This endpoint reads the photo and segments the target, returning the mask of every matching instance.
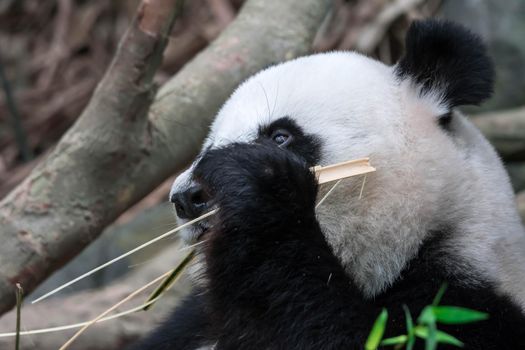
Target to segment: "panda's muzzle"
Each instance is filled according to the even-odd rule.
[[[204,214],[209,209],[209,196],[200,184],[196,184],[182,192],[173,193],[170,198],[170,201],[174,204],[177,215],[179,218],[192,220]]]

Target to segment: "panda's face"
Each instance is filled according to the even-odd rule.
[[[398,113],[399,104],[395,94],[397,89],[392,69],[378,62],[353,53],[333,53],[307,57],[273,67],[258,74],[240,86],[219,112],[203,149],[218,147],[233,142],[254,142],[260,137],[272,137],[272,133],[280,129],[291,134],[292,139],[288,147],[306,158],[310,152],[318,153],[317,162],[325,164],[346,160],[350,157],[369,156],[371,143],[376,143],[375,137],[382,133],[387,134],[393,125],[391,116]],[[312,136],[319,140],[320,144],[318,149],[297,146],[308,136]]]
[[[355,223],[339,219],[358,217],[360,222],[364,222],[362,209],[374,205],[376,210],[366,214],[370,221],[386,221],[382,216],[393,210],[378,202],[388,203],[411,202],[402,192],[411,187],[413,193],[423,192],[432,193],[447,180],[423,181],[435,172],[444,171],[440,164],[447,166],[446,148],[453,145],[431,115],[439,113],[439,104],[432,103],[432,98],[418,99],[408,86],[400,85],[393,68],[361,55],[353,53],[331,53],[305,57],[267,69],[252,77],[238,88],[217,115],[200,155],[193,164],[175,180],[171,192],[171,197],[183,193],[190,193],[189,201],[204,202],[200,197],[192,194],[193,185],[192,172],[201,155],[209,150],[236,142],[257,142],[264,137],[296,153],[312,165],[326,165],[369,156],[373,165],[380,169],[389,169],[368,177],[364,199],[356,203],[351,197],[357,197],[363,179],[346,179],[336,194],[319,209],[319,219],[335,250],[340,250],[341,256],[350,251],[347,240],[350,231],[355,230]],[[183,239],[189,244],[194,243],[208,227],[207,221],[202,221],[181,232]],[[204,212],[197,210],[190,215],[176,205],[178,219],[182,224]],[[425,165],[434,162],[426,176],[409,164]],[[439,158],[429,157],[438,142],[443,149]],[[406,208],[416,216],[419,212],[410,207]],[[370,244],[373,237],[363,235]],[[427,195],[429,201],[436,199],[431,195]],[[379,224],[370,222],[371,227]],[[413,240],[421,239],[414,235]]]
[[[353,279],[366,295],[373,296],[393,282],[430,234],[445,227],[462,232],[451,246],[481,270],[490,270],[490,248],[482,247],[480,243],[495,239],[494,232],[503,231],[497,224],[517,221],[511,193],[504,170],[492,148],[466,119],[452,108],[464,104],[478,104],[490,95],[492,87],[492,69],[479,38],[452,23],[418,22],[409,29],[406,44],[407,52],[403,59],[392,67],[355,53],[341,52],[313,55],[278,65],[258,73],[239,87],[218,113],[200,153],[235,142],[257,142],[264,138],[292,151],[313,165],[326,165],[367,156],[378,171],[368,175],[361,199],[362,178],[345,179],[317,211],[318,220],[332,249]],[[195,163],[175,180],[170,195],[175,204],[182,196],[193,204],[190,211],[176,204],[178,219],[184,222],[201,214],[207,200],[193,190],[192,174]],[[194,243],[209,226],[204,220],[184,231],[181,236],[188,243]],[[500,190],[491,191],[495,184]]]
[[[398,130],[403,123],[399,118],[402,114],[397,82],[392,68],[376,61],[354,53],[332,53],[305,57],[264,70],[241,85],[218,113],[201,153],[235,142],[257,142],[262,138],[267,139],[298,154],[312,165],[325,165],[363,157],[373,157],[397,146],[392,143],[403,143]],[[177,178],[172,188],[172,195],[186,191],[193,186],[192,166]],[[182,237],[189,243],[193,242],[207,226],[203,222],[183,232]],[[178,216],[183,223],[191,218]]]

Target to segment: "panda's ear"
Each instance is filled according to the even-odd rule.
[[[432,93],[439,97],[439,103],[448,109],[462,105],[477,105],[492,95],[494,76],[494,68],[481,39],[463,26],[448,21],[432,20],[415,21],[409,28],[406,38],[406,54],[397,64],[395,70],[399,78],[403,80],[409,78],[415,85],[421,95]]]

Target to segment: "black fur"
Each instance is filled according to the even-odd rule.
[[[449,131],[451,130],[452,112],[450,111],[438,117],[438,123],[444,130]]]
[[[317,165],[321,159],[321,148],[322,144],[320,139],[317,136],[305,133],[301,127],[292,119],[288,117],[282,117],[272,122],[271,124],[263,126],[259,128],[259,141],[267,139],[271,136],[273,132],[279,129],[284,129],[290,132],[293,136],[293,142],[286,148],[305,159],[308,164],[312,166]]]
[[[416,21],[411,25],[406,36],[406,54],[398,63],[396,67],[396,73],[402,79],[409,77],[422,88],[420,93],[424,94],[432,90],[443,94],[443,99],[449,108],[464,105],[477,105],[491,96],[493,88],[494,70],[492,63],[480,38],[461,25],[446,21],[429,19],[431,20]]]
[[[505,297],[496,295],[490,280],[480,286],[468,286],[461,282],[466,277],[450,273],[444,266],[453,259],[442,247],[447,242],[448,228],[433,234],[402,274],[400,278],[389,290],[372,300],[364,299],[332,253],[315,218],[314,205],[317,192],[317,184],[306,163],[291,152],[263,142],[262,144],[239,144],[207,152],[195,170],[196,177],[213,194],[220,209],[213,228],[206,236],[207,242],[204,249],[209,285],[203,297],[206,307],[194,308],[208,322],[199,319],[199,315],[181,315],[174,312],[172,349],[186,349],[177,338],[181,333],[181,321],[190,333],[197,329],[208,334],[209,341],[218,340],[216,349],[362,349],[373,322],[384,306],[389,310],[387,337],[406,333],[402,304],[406,304],[414,317],[430,303],[442,283],[448,280],[449,286],[441,304],[462,306],[491,313],[489,320],[469,325],[440,327],[466,343],[465,349],[525,349],[525,319],[516,306]],[[415,348],[422,349],[424,343],[418,342]],[[439,350],[448,348],[440,345]]]
[[[212,337],[210,332],[211,326],[206,308],[204,299],[201,293],[196,289],[187,297],[182,302],[171,316],[158,328],[141,342],[130,347],[126,350],[183,350],[196,349],[201,346],[207,344]]]

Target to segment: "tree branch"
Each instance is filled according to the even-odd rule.
[[[355,47],[357,51],[367,54],[371,54],[385,37],[385,35],[392,24],[396,20],[402,15],[422,4],[424,0],[396,0],[386,4],[385,6],[372,22],[363,27],[358,37]]]
[[[519,212],[521,216],[522,220],[522,221],[525,225],[525,191],[522,191],[518,193],[516,198]]]
[[[138,15],[123,39],[114,60],[76,124],[69,130],[46,160],[34,169],[27,179],[10,193],[0,204],[0,237],[3,243],[0,247],[0,314],[14,306],[14,286],[18,281],[28,293],[52,272],[61,266],[99,235],[102,229],[166,178],[187,164],[199,148],[211,120],[222,103],[242,80],[265,66],[307,53],[314,35],[328,8],[330,0],[249,0],[236,19],[219,38],[187,65],[159,91],[149,111],[148,119],[144,117],[153,98],[152,77],[159,63],[169,29],[177,13],[175,0],[143,0]]]
[[[520,108],[503,111],[483,113],[475,116],[472,120],[474,123],[492,143],[503,158],[507,160],[525,160],[525,106]]]

